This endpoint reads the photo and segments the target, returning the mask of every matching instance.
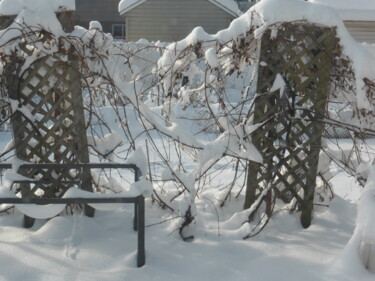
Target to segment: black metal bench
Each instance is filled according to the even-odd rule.
[[[100,194],[98,197],[86,198],[20,198],[13,197],[3,198],[0,197],[0,204],[35,204],[39,205],[54,204],[78,204],[101,203],[134,203],[134,218],[133,227],[135,231],[138,231],[138,243],[137,266],[142,267],[145,263],[145,203],[143,195],[132,197],[100,197]],[[136,165],[132,164],[108,163],[98,163],[76,164],[57,164],[53,163],[39,164],[28,164],[21,164],[18,169],[56,169],[54,170],[63,169],[69,169],[73,170],[84,169],[130,169],[134,170],[134,180],[138,181],[141,175],[140,169]],[[0,163],[0,169],[12,169],[12,164],[8,163]],[[25,180],[18,181],[13,182],[15,183],[36,183],[41,181]]]

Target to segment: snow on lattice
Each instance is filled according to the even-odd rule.
[[[270,90],[270,92],[273,92],[279,90],[280,92],[280,97],[282,97],[285,89],[286,84],[282,76],[278,73]]]
[[[16,112],[17,111],[21,112],[24,116],[28,118],[28,120],[34,123],[35,119],[35,117],[32,113],[30,109],[26,106],[20,106],[19,101],[11,99],[9,99],[12,110],[12,112]]]

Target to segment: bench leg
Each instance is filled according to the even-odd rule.
[[[26,215],[24,215],[24,217],[23,224],[24,228],[30,228],[34,225],[35,221],[35,219]]]
[[[139,200],[137,197],[137,201],[134,205],[134,215],[133,224],[133,228],[136,232],[138,229],[138,200]]]
[[[142,267],[145,263],[145,200],[143,195],[142,195],[138,197],[137,201],[137,219],[138,239],[138,246],[137,265],[138,267]]]
[[[88,217],[94,217],[95,211],[95,209],[87,204],[84,204],[84,214]]]

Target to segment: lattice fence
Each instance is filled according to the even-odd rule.
[[[89,163],[89,157],[83,106],[81,76],[77,58],[70,54],[57,52],[47,55],[43,55],[30,65],[23,54],[32,55],[38,45],[34,42],[28,43],[28,37],[24,41],[19,46],[22,55],[9,58],[9,62],[4,67],[6,91],[11,102],[13,111],[11,120],[13,131],[17,158],[30,163]],[[21,170],[21,174],[31,179],[32,183],[22,183],[15,186],[20,190],[23,197],[36,197],[53,198],[62,196],[69,187],[80,183],[80,188],[91,191],[92,187],[90,172],[85,170],[71,172],[71,170],[61,169],[57,170],[47,169],[45,170]],[[59,19],[63,21],[64,26],[72,30],[72,12],[58,14]],[[33,38],[41,38],[39,43],[43,45],[43,40],[58,42],[51,34],[47,35],[37,31],[32,34]],[[93,209],[87,208],[86,212],[89,216]],[[3,19],[2,25],[9,23]]]
[[[255,201],[260,191],[270,185],[272,189],[266,198],[270,199],[271,193],[287,202],[295,198],[301,211],[301,222],[304,227],[310,226],[312,212],[322,134],[324,127],[322,120],[325,114],[330,83],[330,73],[333,62],[333,54],[338,42],[333,29],[298,23],[300,24],[284,24],[279,28],[276,38],[271,38],[271,31],[267,32],[262,36],[258,85],[256,91],[260,94],[256,97],[254,109],[254,124],[263,124],[252,137],[252,141],[264,157],[263,165],[251,163],[249,169],[249,178],[245,205],[246,209]],[[272,87],[276,79],[285,83],[285,88],[271,92]],[[268,201],[268,213],[270,201]]]
[[[62,63],[49,55],[32,64],[23,74],[20,78],[18,92],[9,95],[14,99],[18,101],[20,108],[14,112],[12,119],[17,158],[34,163],[87,163],[89,159],[83,108],[80,74],[77,70],[77,66],[74,62]],[[71,175],[68,170],[48,171],[27,171],[26,176],[33,178],[37,178],[57,183],[53,185],[35,184],[33,188],[25,186],[22,189],[23,196],[33,196],[37,190],[46,197],[51,198],[58,196],[64,193],[66,189],[72,185],[71,181],[75,181],[78,175]]]

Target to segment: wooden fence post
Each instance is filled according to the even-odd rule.
[[[321,141],[324,125],[323,121],[330,89],[330,75],[334,57],[333,52],[338,43],[334,29],[301,23],[284,23],[278,29],[276,37],[272,37],[270,30],[266,31],[261,40],[260,62],[257,91],[253,115],[254,124],[264,123],[252,136],[253,143],[262,154],[264,161],[263,165],[250,163],[248,170],[248,182],[244,207],[249,208],[263,189],[270,184],[271,189],[266,197],[267,213],[269,216],[271,192],[277,197],[289,203],[294,197],[298,203],[298,208],[301,212],[301,224],[305,227],[310,226],[313,207],[313,203]],[[279,80],[286,87],[270,92],[275,80]]]

